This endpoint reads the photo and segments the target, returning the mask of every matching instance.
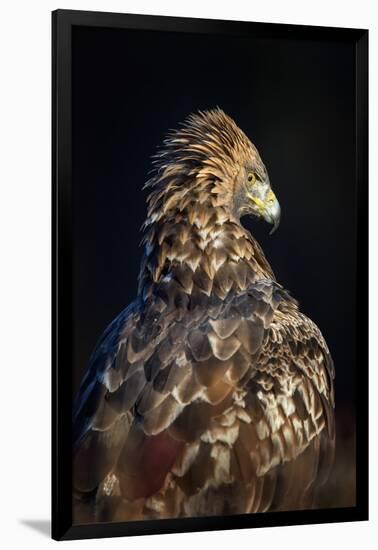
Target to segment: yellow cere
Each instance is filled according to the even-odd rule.
[[[276,199],[274,192],[271,190],[268,191],[266,198],[266,203],[268,204],[274,202]]]

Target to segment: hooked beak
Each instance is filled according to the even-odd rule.
[[[262,216],[264,220],[274,225],[269,234],[273,234],[279,226],[281,214],[281,210],[280,205],[273,191],[269,191],[267,198],[264,204],[264,208],[262,212]]]
[[[270,235],[276,231],[278,227],[280,222],[281,210],[279,203],[275,195],[271,189],[267,193],[264,200],[250,194],[247,195],[250,200],[254,203],[254,212],[257,212],[258,216],[263,218],[264,220],[273,225],[273,227],[270,232]]]

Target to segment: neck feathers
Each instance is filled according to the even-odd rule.
[[[228,209],[219,205],[216,209],[212,204],[205,203],[190,203],[181,210],[174,211],[170,214],[150,222],[143,241],[145,248],[139,279],[139,292],[145,299],[150,295],[162,284],[175,282],[189,297],[196,291],[208,297],[215,293],[222,300],[232,290],[239,292],[243,291],[251,284],[260,279],[268,278],[275,279],[271,268],[258,244],[248,231],[243,228],[240,223],[229,214]]]

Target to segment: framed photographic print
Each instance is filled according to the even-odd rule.
[[[57,10],[53,17],[53,539],[67,539],[362,520],[368,519],[368,486],[367,199],[367,110],[368,32],[364,30]]]

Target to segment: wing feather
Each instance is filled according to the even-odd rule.
[[[106,332],[93,356],[78,397],[74,422],[76,438],[75,481],[77,490],[90,492],[97,488],[97,511],[106,510],[107,519],[113,505],[103,503],[108,497],[114,505],[114,518],[126,502],[142,499],[143,503],[133,508],[133,517],[167,517],[172,512],[181,514],[222,513],[231,508],[235,514],[304,506],[311,501],[319,477],[325,479],[329,470],[334,439],[333,398],[333,365],[325,342],[316,326],[298,311],[297,305],[282,288],[271,280],[258,281],[241,293],[229,292],[228,284],[229,272],[223,271],[215,282],[220,296],[208,295],[209,286],[206,276],[199,277],[189,301],[180,298],[189,284],[183,271],[178,280],[165,280],[154,296],[125,310]],[[240,269],[239,278],[245,280]]]

